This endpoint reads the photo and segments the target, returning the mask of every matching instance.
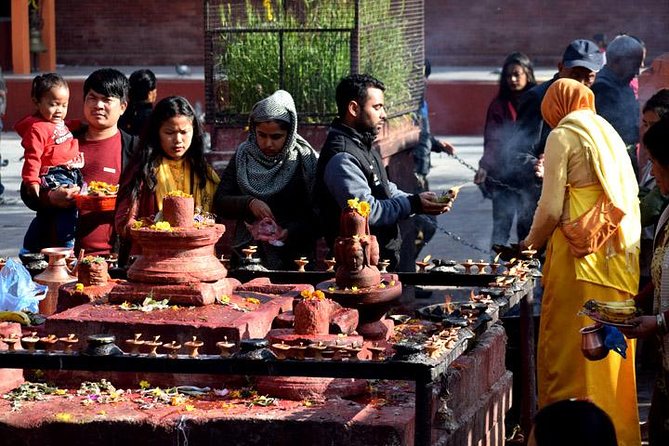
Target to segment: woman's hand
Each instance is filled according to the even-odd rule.
[[[537,160],[534,165],[535,176],[539,178],[543,178],[544,176],[544,154],[541,154]]]
[[[487,173],[486,169],[479,167],[479,168],[475,175],[473,182],[478,185],[483,184],[485,181],[487,177]]]
[[[635,326],[630,328],[623,327],[619,327],[619,329],[627,338],[645,338],[650,336],[657,332],[657,317],[654,315],[650,316],[641,316],[630,320],[628,323]]]
[[[275,220],[272,212],[269,206],[263,201],[254,197],[249,204],[249,209],[251,213],[255,216],[257,220],[261,220],[265,218],[269,218]]]

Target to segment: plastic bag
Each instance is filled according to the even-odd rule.
[[[0,272],[0,311],[20,311],[25,310],[34,313],[39,313],[38,302],[45,298],[49,287],[33,282],[28,270],[19,262],[9,257],[4,267]]]
[[[616,328],[608,325],[604,325],[604,345],[607,349],[612,350],[621,355],[625,360],[626,356],[627,344],[624,335]]]

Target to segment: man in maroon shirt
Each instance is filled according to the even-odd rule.
[[[127,107],[128,89],[128,81],[125,75],[117,70],[109,68],[94,71],[84,82],[84,118],[88,125],[84,127],[82,133],[78,135],[80,151],[85,154],[86,163],[82,171],[85,182],[102,181],[112,184],[118,184],[122,168],[127,164],[136,144],[136,138],[126,134],[117,128],[118,120]],[[87,255],[109,255],[114,249],[116,236],[113,232],[114,212],[80,211],[77,224],[76,241],[76,248],[84,249]],[[79,187],[61,188],[47,191],[38,201],[30,200],[24,193],[25,188],[22,183],[22,199],[27,206],[34,210],[45,207],[74,207],[75,196],[79,193]],[[44,247],[53,246],[50,234],[44,234],[39,244]]]

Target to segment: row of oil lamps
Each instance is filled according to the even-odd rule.
[[[332,344],[321,342],[305,345],[301,342],[297,345],[290,345],[283,342],[272,344],[271,348],[278,360],[289,359],[303,360],[307,358],[318,360],[342,360],[357,361],[364,345],[357,342],[346,344],[338,340]],[[35,331],[23,337],[15,333],[0,339],[7,347],[6,353],[19,351],[18,346],[23,345],[27,353],[35,353],[39,352],[73,354],[75,345],[80,342],[74,333],[64,337],[59,337],[53,334],[40,337]],[[194,335],[191,340],[183,343],[183,346],[175,341],[162,343],[159,334],[150,339],[141,339],[142,333],[136,333],[133,338],[124,340],[128,348],[127,354],[134,356],[145,355],[149,357],[157,357],[159,347],[166,352],[167,357],[175,359],[179,358],[179,351],[185,346],[188,350],[188,357],[195,358],[199,356],[199,349],[205,344]],[[237,343],[228,341],[227,336],[215,344],[220,351],[220,356],[224,358],[230,357],[237,349]],[[374,344],[365,348],[371,353],[371,360],[378,361],[382,359],[386,348]]]

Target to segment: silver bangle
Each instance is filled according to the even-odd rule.
[[[665,335],[667,332],[667,327],[665,318],[663,313],[658,313],[656,316],[656,320],[658,328],[658,332],[662,335]]]

